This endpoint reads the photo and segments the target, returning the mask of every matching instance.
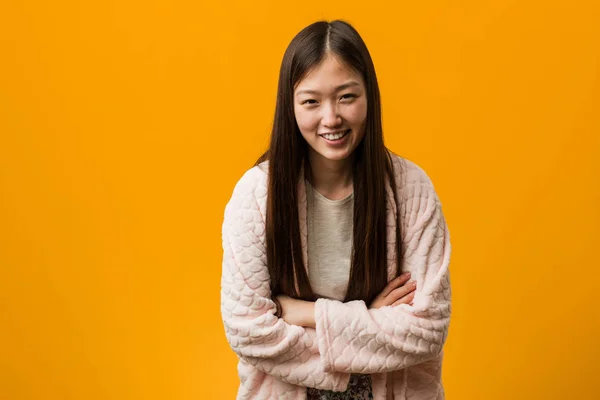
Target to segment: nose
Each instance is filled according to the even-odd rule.
[[[322,118],[322,122],[323,126],[328,127],[336,127],[340,125],[342,121],[341,117],[338,111],[337,105],[329,103],[322,108],[323,112]]]

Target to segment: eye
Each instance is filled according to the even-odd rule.
[[[349,99],[356,98],[357,96],[351,93],[347,93],[342,96],[342,99]]]
[[[312,99],[308,99],[300,103],[303,105],[306,104],[313,105],[311,104],[316,104],[316,100]]]

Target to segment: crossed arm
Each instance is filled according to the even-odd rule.
[[[418,207],[412,206],[416,214],[408,217],[411,222],[403,237],[405,270],[412,270],[412,277],[417,283],[417,289],[407,293],[407,276],[393,280],[370,306],[359,300],[346,303],[322,298],[313,303],[282,297],[277,298],[281,304],[282,318],[276,316],[276,305],[271,296],[264,241],[264,221],[257,204],[256,184],[246,175],[238,184],[226,208],[223,226],[223,246],[224,252],[221,297],[221,311],[228,341],[233,350],[253,366],[279,379],[295,385],[338,391],[345,391],[351,373],[373,373],[397,370],[437,357],[446,339],[450,310],[450,292],[448,266],[450,253],[449,235],[439,202],[432,189],[427,196],[420,194]]]

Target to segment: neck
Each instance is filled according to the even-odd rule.
[[[313,151],[309,151],[309,160],[312,173],[312,186],[322,194],[337,197],[346,193],[352,190],[353,186],[352,167],[352,156],[342,160],[330,160]]]

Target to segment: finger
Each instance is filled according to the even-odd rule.
[[[381,293],[381,296],[384,297],[388,296],[393,290],[401,285],[405,284],[410,278],[410,272],[405,272],[394,279],[388,283]]]
[[[411,304],[411,306],[415,295],[415,291],[412,291],[412,292],[405,296],[399,299],[392,304],[392,306],[394,306],[400,304]]]
[[[276,296],[273,300],[276,306],[275,314],[274,314],[277,318],[281,318],[283,310],[280,302],[278,296]]]
[[[388,299],[388,303],[392,303],[401,298],[405,296],[416,289],[416,281],[413,281],[393,290],[386,298],[387,301]]]

